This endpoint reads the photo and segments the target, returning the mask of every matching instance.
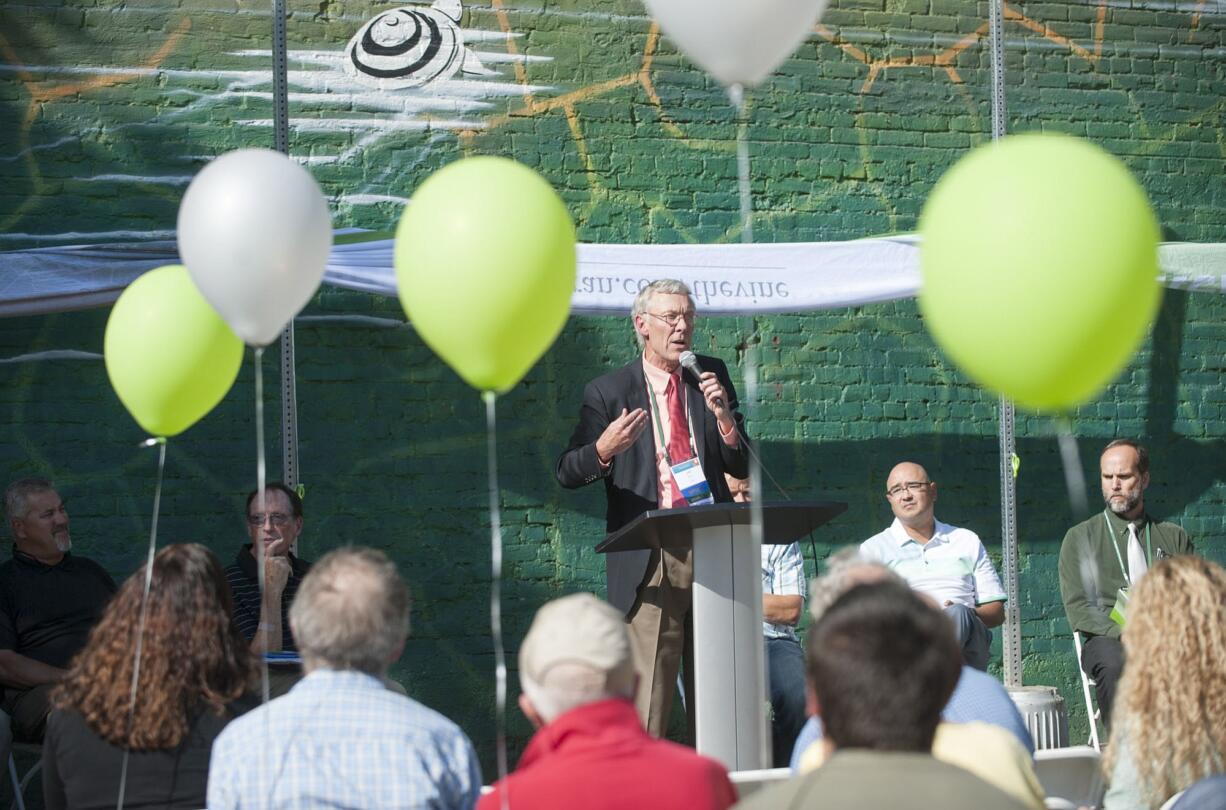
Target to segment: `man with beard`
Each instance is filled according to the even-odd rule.
[[[52,687],[65,677],[71,660],[83,646],[117,586],[105,570],[92,560],[71,555],[69,520],[64,504],[51,483],[42,479],[23,479],[10,484],[5,493],[6,514],[14,544],[12,558],[0,566],[0,683],[3,687],[3,711],[11,717],[13,736],[22,741],[42,741],[49,707],[47,697]]]
[[[1100,458],[1101,484],[1106,509],[1070,529],[1062,542],[1059,561],[1059,577],[1063,601],[1070,626],[1084,635],[1081,667],[1095,681],[1097,697],[1104,723],[1109,724],[1115,689],[1124,667],[1124,655],[1120,639],[1124,619],[1113,618],[1119,596],[1136,583],[1156,560],[1163,557],[1194,552],[1190,540],[1182,528],[1172,523],[1155,521],[1145,510],[1144,493],[1150,482],[1148,452],[1138,441],[1122,438],[1108,443]]]

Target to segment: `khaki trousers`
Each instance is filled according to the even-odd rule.
[[[636,708],[643,725],[652,736],[659,738],[666,736],[678,674],[684,657],[685,689],[687,702],[691,704],[693,692],[692,597],[693,567],[691,550],[653,550],[634,603],[626,618],[635,665],[640,678],[636,698]],[[694,740],[694,714],[691,706],[687,706],[689,742]]]

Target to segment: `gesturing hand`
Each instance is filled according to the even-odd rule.
[[[615,456],[623,452],[633,445],[647,424],[647,412],[640,407],[631,412],[623,408],[622,413],[608,425],[596,442],[596,450],[600,459],[607,463]]]

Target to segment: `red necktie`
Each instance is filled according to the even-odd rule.
[[[671,375],[665,392],[670,425],[670,435],[668,445],[668,453],[671,464],[675,465],[691,457],[688,423],[685,405],[685,393],[678,370]],[[673,507],[679,507],[688,505],[677,486],[675,480],[670,477],[670,483]]]

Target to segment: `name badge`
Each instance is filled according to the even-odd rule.
[[[673,465],[670,469],[676,486],[689,505],[694,506],[714,503],[713,496],[698,459],[692,458]]]
[[[1125,624],[1127,607],[1130,599],[1130,590],[1126,587],[1121,587],[1117,592],[1117,598],[1109,617],[1122,628]]]

